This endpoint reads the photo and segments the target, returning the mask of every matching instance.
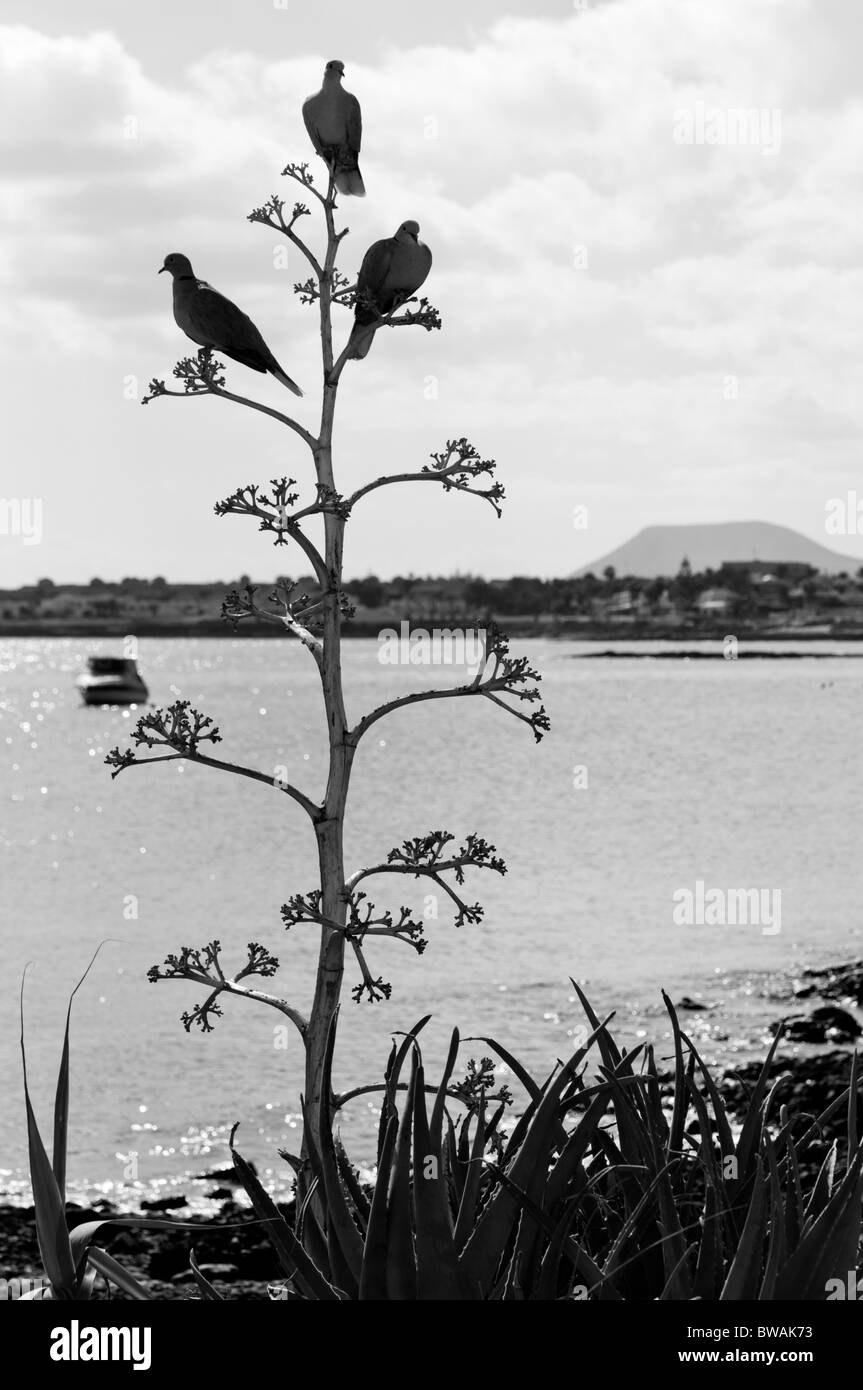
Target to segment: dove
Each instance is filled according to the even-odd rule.
[[[367,355],[374,335],[374,326],[380,317],[389,313],[414,294],[427,278],[432,264],[432,252],[419,239],[419,224],[409,219],[401,224],[394,236],[374,242],[365,253],[357,281],[355,321],[349,342],[349,357],[360,360]]]
[[[196,278],[188,257],[180,253],[172,253],[167,256],[159,272],[168,271],[173,277],[173,310],[176,323],[191,340],[203,347],[215,349],[254,370],[263,373],[269,372],[284,386],[299,397],[304,393],[281,367],[252,320],[227,298],[206,282]]]
[[[344,195],[365,196],[365,189],[358,164],[362,132],[361,110],[358,100],[341,86],[345,66],[339,59],[327,62],[320,91],[306,99],[302,108],[304,123],[316,152],[332,168],[337,190]]]

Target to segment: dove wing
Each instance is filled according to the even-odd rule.
[[[320,97],[320,93],[306,99],[302,107],[302,114],[305,126],[313,146],[318,154],[322,154],[322,145],[317,124],[317,113]]]
[[[346,143],[353,153],[359,155],[361,147],[362,133],[362,120],[360,103],[356,97],[351,94],[346,93],[345,109],[346,129]]]
[[[268,351],[259,331],[246,314],[223,295],[209,286],[199,287],[189,306],[189,317],[191,325],[215,347],[229,353],[235,351]]]
[[[364,296],[374,299],[384,286],[392,264],[397,244],[393,238],[386,238],[373,243],[364,256],[357,282],[358,299]]]
[[[388,311],[381,297],[393,262],[396,246],[395,240],[391,238],[377,241],[368,249],[363,259],[357,282],[355,317],[357,324],[367,324],[375,321],[379,313]]]

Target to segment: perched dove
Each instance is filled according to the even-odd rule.
[[[268,347],[258,329],[248,316],[229,300],[206,282],[196,278],[189,259],[181,253],[170,253],[158,273],[169,271],[173,278],[173,310],[176,323],[192,341],[206,348],[212,348],[261,373],[269,372],[294,394],[302,396],[303,392],[281,367]]]
[[[432,253],[419,239],[419,224],[410,220],[404,222],[393,237],[380,240],[372,244],[365,254],[358,277],[354,327],[349,341],[350,357],[358,360],[367,356],[374,334],[373,326],[380,317],[389,313],[414,294],[427,278],[432,264]]]
[[[344,90],[341,84],[345,66],[340,60],[331,60],[326,65],[321,90],[303,103],[302,112],[305,125],[315,150],[333,170],[337,190],[344,195],[365,196],[365,189],[358,164],[362,132],[361,108],[356,97]]]

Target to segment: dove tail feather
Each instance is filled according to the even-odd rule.
[[[348,348],[348,357],[353,360],[362,360],[368,355],[374,336],[374,330],[363,324],[356,322],[349,339]]]
[[[283,385],[292,392],[299,397],[303,397],[303,391],[284,371],[274,359],[274,363],[269,369],[272,375]]]
[[[268,363],[259,351],[253,348],[230,348],[217,346],[216,350],[223,353],[232,359],[251,369],[261,373],[266,373],[269,369]]]
[[[361,173],[358,167],[338,169],[335,174],[335,183],[338,192],[346,196],[355,196],[362,197],[367,196]]]

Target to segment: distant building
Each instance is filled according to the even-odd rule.
[[[608,619],[632,619],[649,615],[651,606],[643,592],[633,593],[629,588],[623,588],[606,600],[595,600],[595,609]]]
[[[706,589],[698,597],[695,604],[696,609],[702,614],[719,616],[731,614],[738,596],[730,589],[719,586]]]
[[[724,561],[720,568],[728,573],[741,575],[751,580],[757,581],[768,576],[793,582],[799,582],[815,573],[814,567],[806,562],[753,560],[743,561]]]

